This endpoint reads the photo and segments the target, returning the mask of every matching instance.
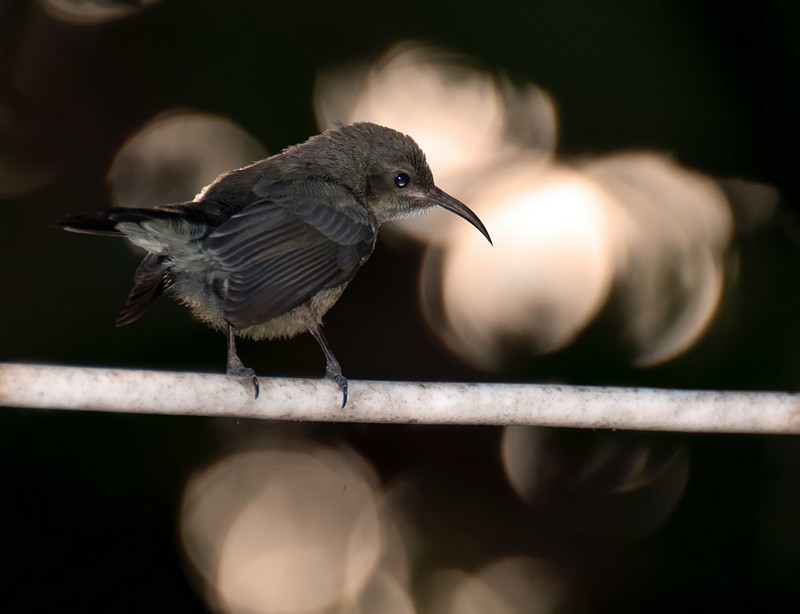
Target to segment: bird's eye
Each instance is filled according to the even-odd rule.
[[[410,183],[410,178],[408,174],[400,172],[395,175],[394,180],[396,187],[401,188],[401,189],[407,187]]]

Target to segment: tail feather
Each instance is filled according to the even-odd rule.
[[[105,210],[93,213],[70,215],[55,223],[54,226],[71,232],[96,235],[117,236],[123,236],[115,227],[116,223],[110,217],[111,210]]]
[[[91,213],[69,215],[53,225],[71,232],[95,235],[116,236],[125,236],[133,243],[149,251],[135,271],[132,289],[116,321],[117,326],[123,326],[138,320],[154,301],[171,287],[173,282],[164,250],[157,254],[148,243],[158,239],[152,235],[159,229],[151,227],[141,231],[142,237],[134,231],[137,226],[156,220],[175,222],[181,226],[189,225],[194,228],[198,237],[208,228],[218,224],[225,219],[226,210],[220,206],[198,207],[194,202],[169,205],[152,208],[113,208]],[[188,240],[184,235],[181,240]]]
[[[181,219],[186,217],[179,205],[156,208],[111,208],[95,212],[69,215],[54,224],[57,227],[72,232],[99,235],[120,236],[124,234],[115,228],[121,222],[140,223],[149,220],[159,220]]]
[[[180,221],[205,226],[212,228],[217,226],[228,218],[233,211],[220,204],[205,200],[202,207],[193,201],[148,208],[111,208],[95,212],[70,215],[55,223],[54,226],[71,232],[96,235],[117,236],[124,235],[115,227],[120,223],[125,222],[140,223],[150,220]]]
[[[182,221],[193,215],[203,221],[203,212],[189,203],[184,203],[148,209],[128,209],[121,207],[108,209],[91,213],[81,213],[68,216],[54,224],[55,227],[78,233],[119,237],[125,236],[138,245],[135,236],[131,236],[130,224],[140,224],[152,220],[177,220]],[[117,318],[117,326],[124,326],[138,320],[156,299],[169,289],[172,283],[168,265],[164,254],[148,253],[139,265],[133,276],[133,286]],[[127,234],[117,229],[120,224],[124,230],[128,225]]]
[[[116,326],[123,326],[131,323],[139,319],[152,303],[170,287],[171,281],[167,265],[164,258],[149,253],[142,261],[136,270],[134,276],[134,284],[125,303],[116,320]]]

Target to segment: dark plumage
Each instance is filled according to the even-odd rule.
[[[258,394],[258,383],[253,371],[243,366],[235,351],[235,337],[270,338],[294,336],[307,330],[316,338],[326,356],[326,373],[340,387],[345,405],[347,398],[347,382],[321,331],[321,320],[374,249],[379,225],[438,205],[466,219],[490,239],[485,227],[471,210],[436,187],[422,151],[409,136],[368,122],[334,128],[269,158],[219,176],[191,202],[136,209],[112,208],[97,213],[68,216],[57,225],[72,232],[125,237],[148,252],[134,274],[134,286],[118,317],[118,326],[136,321],[156,298],[170,290],[201,319],[228,334],[228,374],[251,378]]]

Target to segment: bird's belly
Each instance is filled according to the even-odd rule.
[[[341,295],[347,284],[343,284],[336,287],[322,290],[307,301],[283,314],[274,317],[264,322],[251,325],[236,330],[237,336],[251,338],[256,340],[294,337],[308,330],[308,321],[319,325],[323,316],[335,303]],[[224,313],[224,302],[207,279],[200,279],[184,274],[176,280],[173,290],[175,294],[183,304],[190,308],[194,315],[214,328],[223,331],[228,328]]]
[[[347,284],[343,284],[334,288],[326,289],[319,292],[307,301],[285,313],[262,323],[253,325],[237,330],[237,335],[258,340],[262,339],[289,338],[307,331],[309,322],[320,324],[323,316],[336,302],[344,290]]]
[[[249,338],[256,340],[283,338],[290,338],[307,331],[307,327],[303,319],[298,312],[298,307],[284,314],[271,319],[266,322],[249,326],[236,331],[237,336]]]

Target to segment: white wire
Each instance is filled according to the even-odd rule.
[[[416,383],[351,380],[347,408],[340,408],[341,396],[336,386],[328,380],[261,378],[261,395],[255,400],[251,382],[222,375],[2,363],[0,367],[0,406],[180,415],[192,415],[289,420],[415,424],[524,425],[660,431],[800,434],[800,394],[761,392],[696,391],[523,384]]]

